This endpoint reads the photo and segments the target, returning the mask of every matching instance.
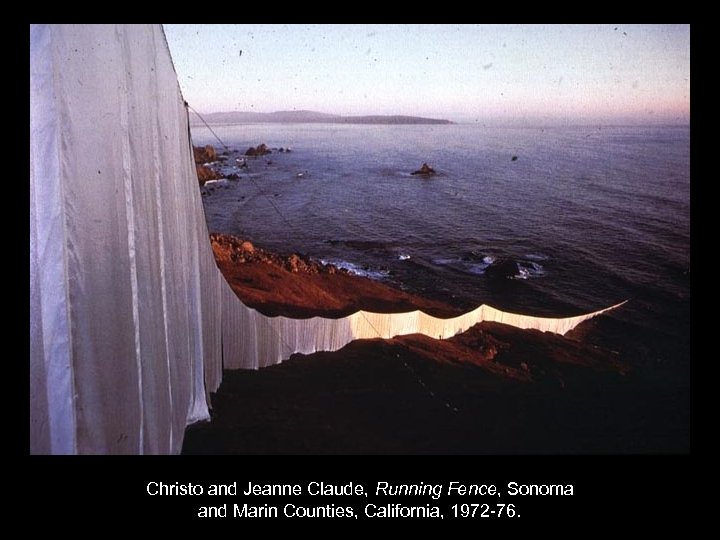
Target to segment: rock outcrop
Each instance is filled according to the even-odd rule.
[[[193,150],[194,160],[196,164],[202,164],[207,163],[214,162],[218,160],[218,156],[213,146],[211,145],[207,145],[204,147],[197,147],[193,146]]]
[[[420,175],[427,176],[431,175],[436,174],[435,170],[426,163],[423,163],[420,169],[415,171],[410,174],[415,175]]]
[[[340,269],[332,265],[322,265],[295,253],[285,257],[257,248],[249,241],[240,239],[229,235],[219,234],[211,234],[210,239],[217,257],[220,252],[234,263],[264,263],[284,268],[286,270],[293,273],[316,274],[322,273],[333,274],[340,272],[347,273],[345,269]]]
[[[485,270],[485,275],[492,279],[513,279],[519,272],[519,268],[517,264],[514,260],[507,258],[499,258]]]
[[[196,164],[197,174],[200,186],[204,185],[207,181],[212,180],[217,180],[223,178],[218,172],[210,167],[200,164]]]
[[[204,185],[207,181],[220,179],[223,177],[217,171],[210,167],[205,166],[205,164],[218,161],[218,156],[213,146],[207,145],[204,147],[197,147],[193,146],[193,154],[198,178],[200,186]]]
[[[263,156],[272,153],[271,149],[266,146],[266,144],[262,143],[256,147],[252,147],[248,148],[244,155],[254,157],[257,156]]]

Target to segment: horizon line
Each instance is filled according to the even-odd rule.
[[[400,113],[372,113],[354,114],[332,113],[309,109],[287,109],[268,111],[229,110],[220,111],[202,112],[192,109],[191,113],[199,117],[220,114],[246,114],[263,115],[307,113],[340,118],[391,117],[419,118],[455,124],[478,124],[490,126],[505,127],[595,127],[600,126],[611,127],[690,127],[691,122],[689,118],[673,120],[660,117],[655,121],[649,121],[645,118],[634,120],[631,115],[622,115],[593,118],[571,117],[551,117],[546,119],[534,118],[525,119],[499,115],[495,115],[481,119],[469,119],[472,115],[464,113],[445,115],[418,113],[414,114]],[[229,122],[233,123],[249,123],[247,122]],[[301,121],[295,123],[309,123]],[[324,123],[320,121],[311,123]]]

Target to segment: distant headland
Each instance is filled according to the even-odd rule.
[[[201,115],[206,122],[213,124],[258,123],[329,123],[352,124],[383,124],[394,125],[401,124],[405,125],[412,124],[453,124],[450,120],[400,115],[379,115],[349,116],[337,115],[304,110],[300,111],[280,111],[269,113],[244,112],[238,111],[212,113]],[[190,119],[191,125],[202,125],[202,121],[195,112],[191,112]]]

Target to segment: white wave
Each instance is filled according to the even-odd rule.
[[[523,256],[525,257],[524,258],[531,261],[545,261],[549,259],[549,257],[545,255],[539,254],[527,254]]]
[[[369,269],[371,268],[364,267],[348,261],[335,259],[320,259],[321,264],[325,265],[329,264],[342,269],[347,270],[350,274],[377,280],[385,278],[389,276],[389,270]]]
[[[545,275],[545,271],[543,266],[538,263],[530,261],[517,261],[518,270],[518,274],[514,275],[514,279],[522,279],[524,280],[532,278],[541,277]]]

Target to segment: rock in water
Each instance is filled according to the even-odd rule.
[[[262,143],[256,147],[251,147],[246,150],[245,155],[248,156],[264,156],[273,152],[268,148],[266,144]]]
[[[492,279],[512,279],[520,272],[517,264],[514,260],[505,258],[499,258],[484,271],[486,276]]]
[[[410,174],[414,175],[430,175],[435,174],[435,170],[426,163],[423,163],[420,169],[415,171]]]
[[[516,161],[518,160],[518,156],[517,155],[513,155],[511,159],[511,161]]]

